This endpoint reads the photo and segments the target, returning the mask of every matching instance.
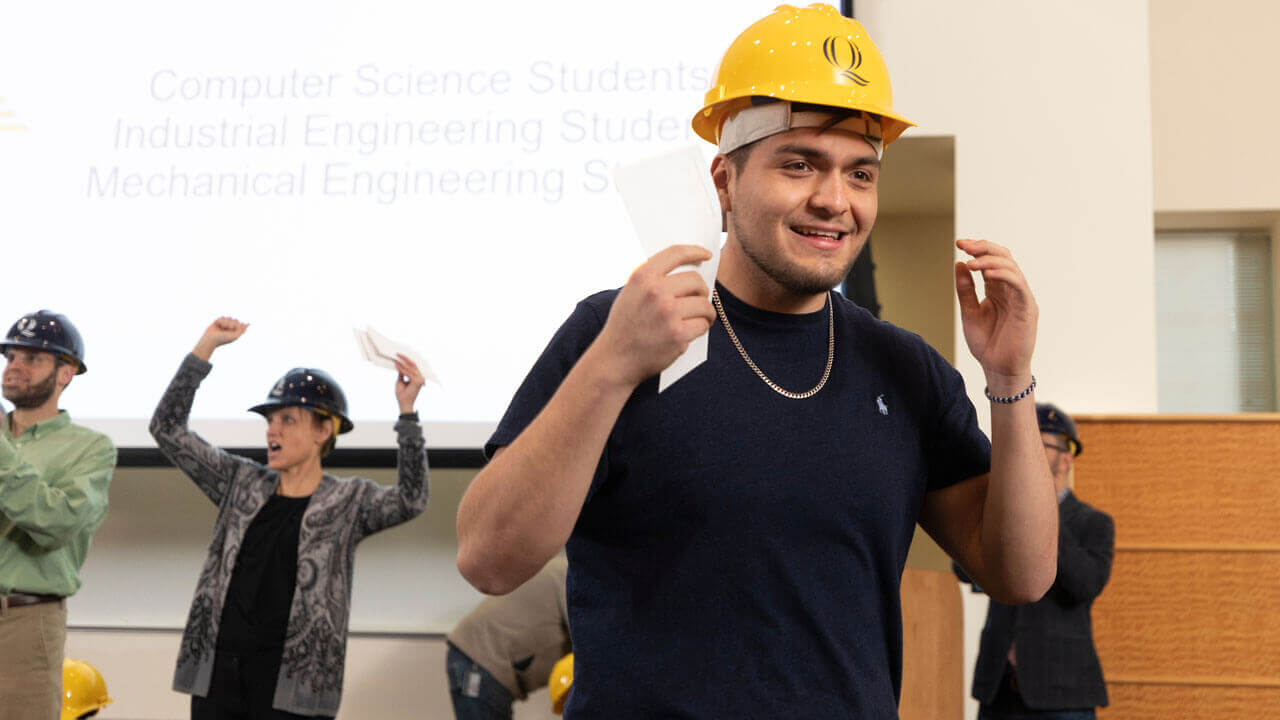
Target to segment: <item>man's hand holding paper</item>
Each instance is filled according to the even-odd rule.
[[[682,293],[671,297],[681,299],[684,316],[681,321],[689,321],[709,311],[707,327],[687,342],[687,349],[653,372],[662,371],[658,387],[661,392],[703,362],[707,355],[707,330],[716,317],[709,300],[718,267],[720,242],[721,212],[700,150],[694,146],[678,151],[615,169],[615,181],[649,261],[633,274],[627,286],[639,279],[653,293],[662,289],[648,277],[651,271],[647,266],[665,267],[666,263],[658,259],[658,254],[675,246],[691,246],[705,250],[705,260],[691,253],[676,267],[669,267],[663,272],[678,277],[692,270],[702,281],[696,288],[687,279],[677,288],[665,288]],[[693,302],[692,290],[700,290],[702,303]],[[657,309],[664,309],[662,302],[656,302]]]
[[[667,368],[690,347],[691,342],[705,335],[716,315],[709,299],[710,290],[698,273],[690,271],[675,272],[679,267],[710,260],[710,252],[703,248],[691,245],[673,245],[660,251],[636,269],[618,295],[598,339],[602,350],[612,357],[607,367],[616,368],[619,383],[633,387]]]

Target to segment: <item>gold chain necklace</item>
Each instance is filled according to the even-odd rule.
[[[834,356],[834,311],[832,299],[828,296],[827,303],[829,311],[828,356],[823,374],[819,382],[810,390],[798,393],[784,389],[768,377],[753,361],[749,356],[730,324],[717,291],[713,289],[712,299],[720,319],[724,326],[729,337],[741,356],[758,377],[776,392],[790,399],[806,399],[820,391],[827,381],[833,366]]]

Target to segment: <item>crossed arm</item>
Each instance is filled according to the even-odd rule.
[[[116,449],[105,436],[96,437],[63,472],[53,477],[42,477],[39,469],[24,461],[8,438],[0,435],[0,520],[7,518],[41,548],[52,549],[65,545],[86,528],[93,528],[102,520],[107,508],[107,490],[116,462]]]

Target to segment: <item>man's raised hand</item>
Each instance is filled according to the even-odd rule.
[[[619,381],[633,387],[669,366],[688,346],[691,341],[708,331],[717,316],[709,298],[710,290],[700,276],[692,270],[669,274],[683,265],[694,265],[711,259],[711,253],[703,247],[691,245],[674,245],[655,254],[633,272],[615,300],[597,342]]]
[[[990,391],[997,395],[1012,395],[1024,389],[1030,382],[1030,364],[1035,343],[1038,318],[1038,307],[1026,279],[1007,248],[987,241],[963,239],[957,241],[957,247],[972,256],[973,260],[955,263],[955,277],[964,335],[971,352],[981,365],[986,375]],[[982,273],[986,296],[979,302],[973,277],[974,272]]]

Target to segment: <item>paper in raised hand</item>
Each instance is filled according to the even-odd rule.
[[[427,380],[433,382],[438,386],[443,385],[429,365],[418,353],[407,346],[393,341],[370,327],[354,329],[357,343],[365,359],[375,365],[395,369],[396,354],[402,354],[414,362]]]
[[[712,253],[712,258],[695,268],[681,267],[672,272],[695,269],[711,289],[714,285],[720,255],[721,211],[701,150],[693,145],[683,149],[616,168],[614,172],[614,180],[647,257],[675,244],[692,244],[704,247]],[[661,392],[706,360],[708,335],[704,334],[690,343],[686,351],[661,373],[658,387]]]

